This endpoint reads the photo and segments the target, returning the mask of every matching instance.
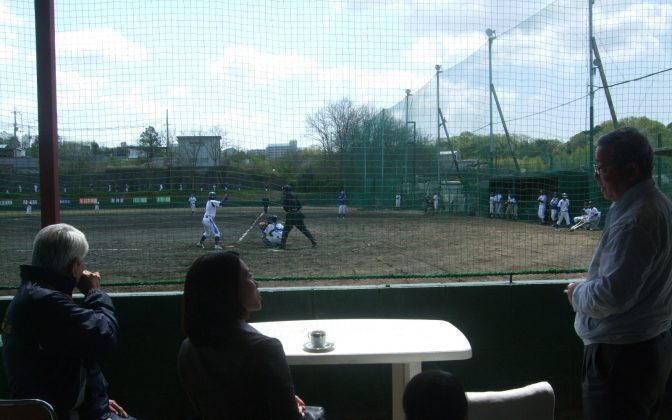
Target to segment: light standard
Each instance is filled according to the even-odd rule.
[[[437,177],[438,187],[440,190],[440,168],[439,149],[440,131],[442,122],[440,105],[439,98],[439,75],[442,71],[441,70],[441,65],[437,64],[435,65],[436,75],[436,83],[437,105],[437,139],[436,143],[437,155]]]
[[[405,148],[404,171],[404,187],[406,187],[408,180],[407,178],[408,174],[408,140],[405,143]],[[411,96],[411,92],[410,88],[405,90],[406,96],[406,126],[408,129],[409,119],[409,97]]]
[[[490,161],[490,176],[492,176],[494,171],[494,150],[493,127],[493,108],[492,85],[492,44],[496,36],[496,31],[488,28],[485,32],[488,37],[488,46],[489,68],[489,85],[488,89],[489,93],[489,131],[490,153],[489,159]]]

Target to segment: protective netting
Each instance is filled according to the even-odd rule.
[[[609,207],[592,181],[592,142],[615,125],[633,125],[643,130],[657,149],[672,146],[669,104],[672,93],[672,7],[667,0],[562,1],[345,1],[311,2],[286,0],[237,2],[115,1],[56,1],[57,103],[62,219],[84,229],[92,244],[91,262],[111,281],[128,282],[181,279],[190,262],[204,250],[193,246],[200,236],[203,205],[210,190],[224,202],[217,217],[224,246],[243,252],[259,276],[271,278],[450,278],[538,272],[571,272],[585,268],[600,233],[580,229],[571,233],[549,229],[550,205],[540,226],[538,197],[569,194],[571,218],[582,215],[585,200],[605,215]],[[34,7],[30,1],[0,0],[0,216],[3,283],[16,284],[17,265],[29,262],[32,237],[39,228],[39,182]],[[279,187],[290,183],[305,206],[306,224],[319,242],[316,249],[296,229],[290,234],[285,253],[263,246],[256,223],[264,220],[263,201],[268,198],[269,211],[284,220]],[[662,189],[669,192],[669,158],[657,157],[654,174]],[[346,218],[338,218],[339,194],[345,192]],[[194,193],[198,208],[193,216],[187,200]]]

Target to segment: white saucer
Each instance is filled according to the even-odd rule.
[[[303,346],[303,350],[307,352],[316,353],[325,353],[334,350],[335,346],[333,342],[327,342],[324,347],[314,347],[312,343],[310,342],[306,342]]]

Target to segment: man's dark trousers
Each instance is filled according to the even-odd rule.
[[[632,344],[589,344],[584,349],[583,374],[583,412],[586,420],[656,420],[663,399],[665,388],[672,366],[672,337],[669,330],[652,339]]]

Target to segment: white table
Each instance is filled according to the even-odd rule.
[[[440,320],[394,319],[324,319],[251,323],[255,328],[265,335],[277,338],[281,340],[289,365],[370,364],[392,364],[392,386],[393,420],[404,419],[402,400],[404,387],[412,377],[421,372],[421,362],[426,361],[440,361],[469,359],[472,354],[470,344],[462,332],[448,322]],[[326,353],[310,353],[303,350],[304,344],[309,341],[308,333],[313,330],[325,330],[327,342],[334,342],[334,350]]]

